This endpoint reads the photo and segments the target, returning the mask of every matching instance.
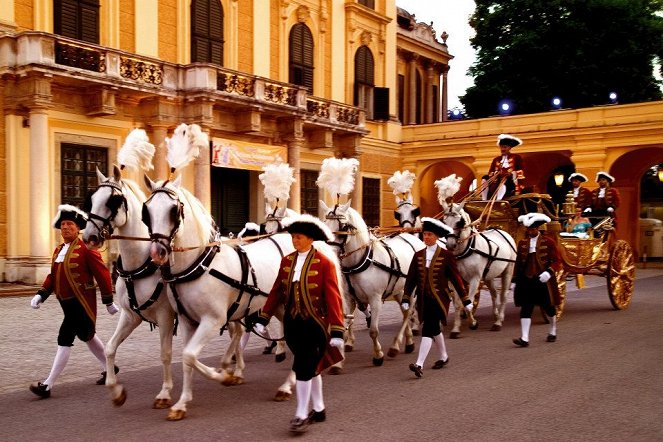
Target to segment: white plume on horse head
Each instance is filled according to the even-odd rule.
[[[438,201],[445,211],[449,207],[447,201],[455,195],[460,189],[460,182],[464,179],[461,177],[457,177],[456,174],[452,174],[446,177],[435,181],[434,184],[438,190]]]
[[[402,200],[406,200],[409,196],[415,180],[416,179],[416,175],[408,170],[404,170],[403,172],[397,171],[388,179],[387,183],[393,190],[394,195],[396,195],[398,204]],[[402,198],[398,197],[402,194]]]
[[[203,132],[197,124],[188,125],[182,122],[175,130],[172,137],[165,139],[167,147],[167,154],[166,158],[172,172],[187,166],[191,161],[198,157],[201,148],[209,146],[209,140],[207,134]]]
[[[320,173],[316,182],[319,187],[324,189],[331,194],[337,196],[349,194],[354,189],[355,179],[355,174],[359,166],[359,161],[354,158],[332,158],[334,157],[323,160]]]
[[[273,163],[263,167],[263,173],[258,176],[264,187],[264,195],[267,201],[280,200],[285,201],[289,199],[291,185],[295,182],[294,173],[294,169],[286,163]]]
[[[149,142],[149,138],[144,129],[137,129],[132,130],[126,138],[124,143],[117,154],[117,161],[121,168],[126,167],[135,170],[141,170],[145,171],[154,169],[152,162],[155,151],[155,146]]]

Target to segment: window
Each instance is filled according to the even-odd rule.
[[[191,4],[191,62],[200,62],[211,63],[223,66],[223,48],[224,44],[223,35],[224,15],[220,0],[193,0]]]
[[[96,172],[97,167],[105,174],[108,169],[108,154],[106,148],[93,147],[77,144],[61,143],[61,196],[62,204],[70,204],[78,207],[82,207],[88,193],[94,191],[98,184]]]
[[[370,49],[366,46],[361,46],[357,51],[355,57],[355,91],[354,104],[366,111],[366,118],[373,119],[374,113],[373,114],[374,104],[373,100],[374,78],[374,59]]]
[[[297,23],[291,30],[289,38],[290,69],[289,76],[289,82],[298,85],[306,87],[309,93],[313,94],[313,71],[314,67],[313,58],[313,50],[314,48],[312,35],[308,27],[302,23]]]
[[[375,0],[359,0],[358,3],[369,8],[374,9],[375,9]]]
[[[246,170],[218,167],[211,167],[211,213],[220,230],[221,234],[226,235],[232,232],[236,234],[242,230],[249,219],[250,183],[250,172]]]
[[[366,223],[369,227],[380,226],[380,179],[362,177],[362,215]]]
[[[97,44],[99,43],[99,0],[54,0],[53,6],[54,10],[54,32],[59,35]]]
[[[300,190],[301,204],[301,212],[309,214],[317,217],[319,213],[319,189],[316,183],[318,172],[310,170],[301,169],[300,172],[300,178],[301,186]]]

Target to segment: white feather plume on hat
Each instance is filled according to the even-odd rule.
[[[406,195],[410,192],[416,178],[416,175],[408,170],[404,170],[403,172],[397,171],[388,179],[387,183],[393,190],[394,195],[402,194]]]
[[[264,196],[268,201],[275,200],[287,200],[289,197],[291,184],[295,182],[294,173],[294,169],[286,163],[273,164],[274,163],[263,167],[263,173],[258,176],[264,187]]]
[[[355,179],[354,175],[357,170],[359,165],[359,160],[352,158],[332,158],[334,157],[323,160],[320,173],[316,182],[319,187],[323,188],[332,194],[337,196],[349,194],[354,189]]]
[[[171,168],[171,173],[186,166],[193,160],[198,157],[200,149],[209,146],[209,140],[207,134],[203,132],[199,125],[195,124],[188,125],[183,123],[176,128],[172,137],[165,140],[168,149],[166,159]]]
[[[452,174],[446,177],[435,181],[434,184],[438,190],[438,200],[441,206],[446,207],[448,198],[453,197],[460,189],[460,182],[464,179],[461,177],[457,177],[456,174]]]
[[[117,162],[121,168],[127,167],[128,169],[149,171],[154,168],[152,161],[155,151],[155,146],[149,142],[148,136],[144,129],[137,128],[132,130],[126,138],[123,145],[117,154]]]

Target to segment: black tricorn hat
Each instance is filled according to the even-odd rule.
[[[518,217],[518,221],[522,223],[526,227],[538,227],[551,221],[549,217],[544,214],[540,213],[527,213],[529,214],[522,215]]]
[[[500,134],[498,137],[497,144],[498,146],[503,145],[507,146],[512,148],[522,144],[522,140],[516,137],[509,134]]]
[[[317,218],[307,214],[297,216],[284,219],[282,223],[286,231],[292,234],[297,233],[307,236],[315,241],[329,241],[333,240],[333,234],[329,228]]]
[[[84,229],[86,225],[87,221],[87,217],[86,213],[74,206],[66,204],[58,206],[58,212],[52,222],[53,227],[57,229],[61,229],[61,222],[64,220],[69,220],[75,222],[80,229]]]
[[[421,217],[422,225],[422,232],[430,232],[441,238],[446,238],[448,235],[453,233],[453,230],[448,226],[439,220],[434,218],[426,217]]]

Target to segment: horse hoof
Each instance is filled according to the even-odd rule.
[[[186,411],[182,410],[175,410],[171,409],[168,414],[167,416],[167,420],[170,421],[178,421],[183,419],[186,415]]]
[[[233,386],[240,385],[244,383],[244,378],[232,375],[221,381],[222,385],[227,386]]]
[[[352,352],[353,350],[353,346],[351,345],[345,345],[344,349],[346,353],[347,352]]]
[[[460,336],[460,332],[451,332],[450,335],[450,339],[458,339]]]
[[[405,353],[409,354],[414,352],[415,348],[415,344],[414,343],[412,344],[406,344],[405,349]]]
[[[501,331],[501,325],[493,324],[490,330],[491,331]]]
[[[168,408],[172,405],[172,401],[169,399],[155,399],[153,406],[154,409],[164,409]]]
[[[328,370],[328,374],[333,375],[339,375],[342,373],[342,369],[339,367],[333,366]]]
[[[120,393],[117,397],[112,400],[114,406],[118,407],[122,406],[125,402],[127,398],[126,390],[123,387]]]
[[[469,326],[471,327],[468,327],[472,330],[477,330],[479,326],[478,321],[475,321],[475,323]]]
[[[392,348],[391,347],[388,351],[387,355],[392,358],[397,356],[399,354],[399,350]]]
[[[384,361],[384,357],[380,358],[373,358],[373,360],[372,361],[374,366],[382,366]]]
[[[285,353],[276,354],[275,357],[275,362],[279,363],[284,361],[286,358],[286,353],[284,352]]]
[[[274,398],[274,401],[281,402],[290,400],[292,394],[284,391],[277,391],[277,392]]]

